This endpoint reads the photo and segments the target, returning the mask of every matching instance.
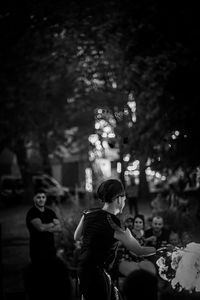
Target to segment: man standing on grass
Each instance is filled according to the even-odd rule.
[[[32,300],[39,299],[54,299],[59,298],[60,300],[62,296],[69,297],[72,291],[71,283],[69,277],[68,271],[65,265],[56,255],[56,249],[54,241],[54,233],[61,232],[61,225],[54,211],[46,206],[46,195],[42,190],[38,190],[33,198],[34,204],[27,213],[26,218],[26,224],[29,231],[30,240],[29,246],[31,262],[26,272],[25,277],[26,290],[28,294],[28,299]]]

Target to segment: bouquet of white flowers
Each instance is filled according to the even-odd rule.
[[[185,248],[180,248],[176,247],[172,248],[162,248],[156,253],[159,257],[156,263],[158,267],[158,271],[161,278],[170,282],[173,289],[175,289],[179,291],[184,290],[191,292],[200,292],[200,244],[192,242],[188,244]]]

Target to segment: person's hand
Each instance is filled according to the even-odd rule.
[[[42,225],[45,226],[45,230],[44,231],[52,232],[53,229],[55,225],[53,222],[50,223]]]
[[[53,232],[61,232],[62,230],[60,221],[57,219],[53,219],[53,223],[50,223],[54,225],[50,228],[50,230],[48,231]]]
[[[53,224],[56,225],[60,225],[60,221],[57,219],[53,219]]]
[[[179,248],[177,247],[176,247],[173,245],[169,243],[165,246],[168,251],[172,251],[176,248]]]
[[[156,248],[154,247],[148,247],[151,252],[148,254],[143,255],[143,257],[146,257],[151,256],[156,254]]]
[[[149,241],[153,243],[155,243],[157,239],[157,237],[155,236],[151,236],[145,239],[148,241],[149,243]]]

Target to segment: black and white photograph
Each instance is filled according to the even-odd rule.
[[[2,0],[0,4],[0,299],[5,300],[194,300],[200,299],[200,81],[200,28],[198,3],[194,1],[139,0]]]

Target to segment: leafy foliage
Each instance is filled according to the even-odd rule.
[[[199,123],[197,106],[198,104],[199,46],[197,42],[199,35],[195,4],[189,7],[177,0],[172,4],[167,1],[117,1],[109,0],[105,2],[77,1],[44,1],[23,3],[24,10],[10,2],[4,4],[1,17],[1,29],[3,46],[0,53],[2,66],[0,74],[1,82],[1,131],[0,148],[7,146],[14,149],[24,146],[31,141],[39,144],[44,157],[55,150],[59,144],[70,145],[71,137],[66,138],[65,130],[78,126],[77,137],[86,136],[91,132],[94,122],[93,114],[96,108],[103,107],[109,111],[115,121],[114,129],[122,156],[128,152],[134,158],[140,157],[145,163],[148,157],[152,158],[153,166],[158,169],[176,168],[180,165],[196,167],[199,163],[198,129]],[[136,122],[132,120],[132,113],[128,104],[130,94],[136,103]],[[174,131],[179,132],[178,138],[173,139]],[[83,138],[85,145],[87,145],[87,138]]]

